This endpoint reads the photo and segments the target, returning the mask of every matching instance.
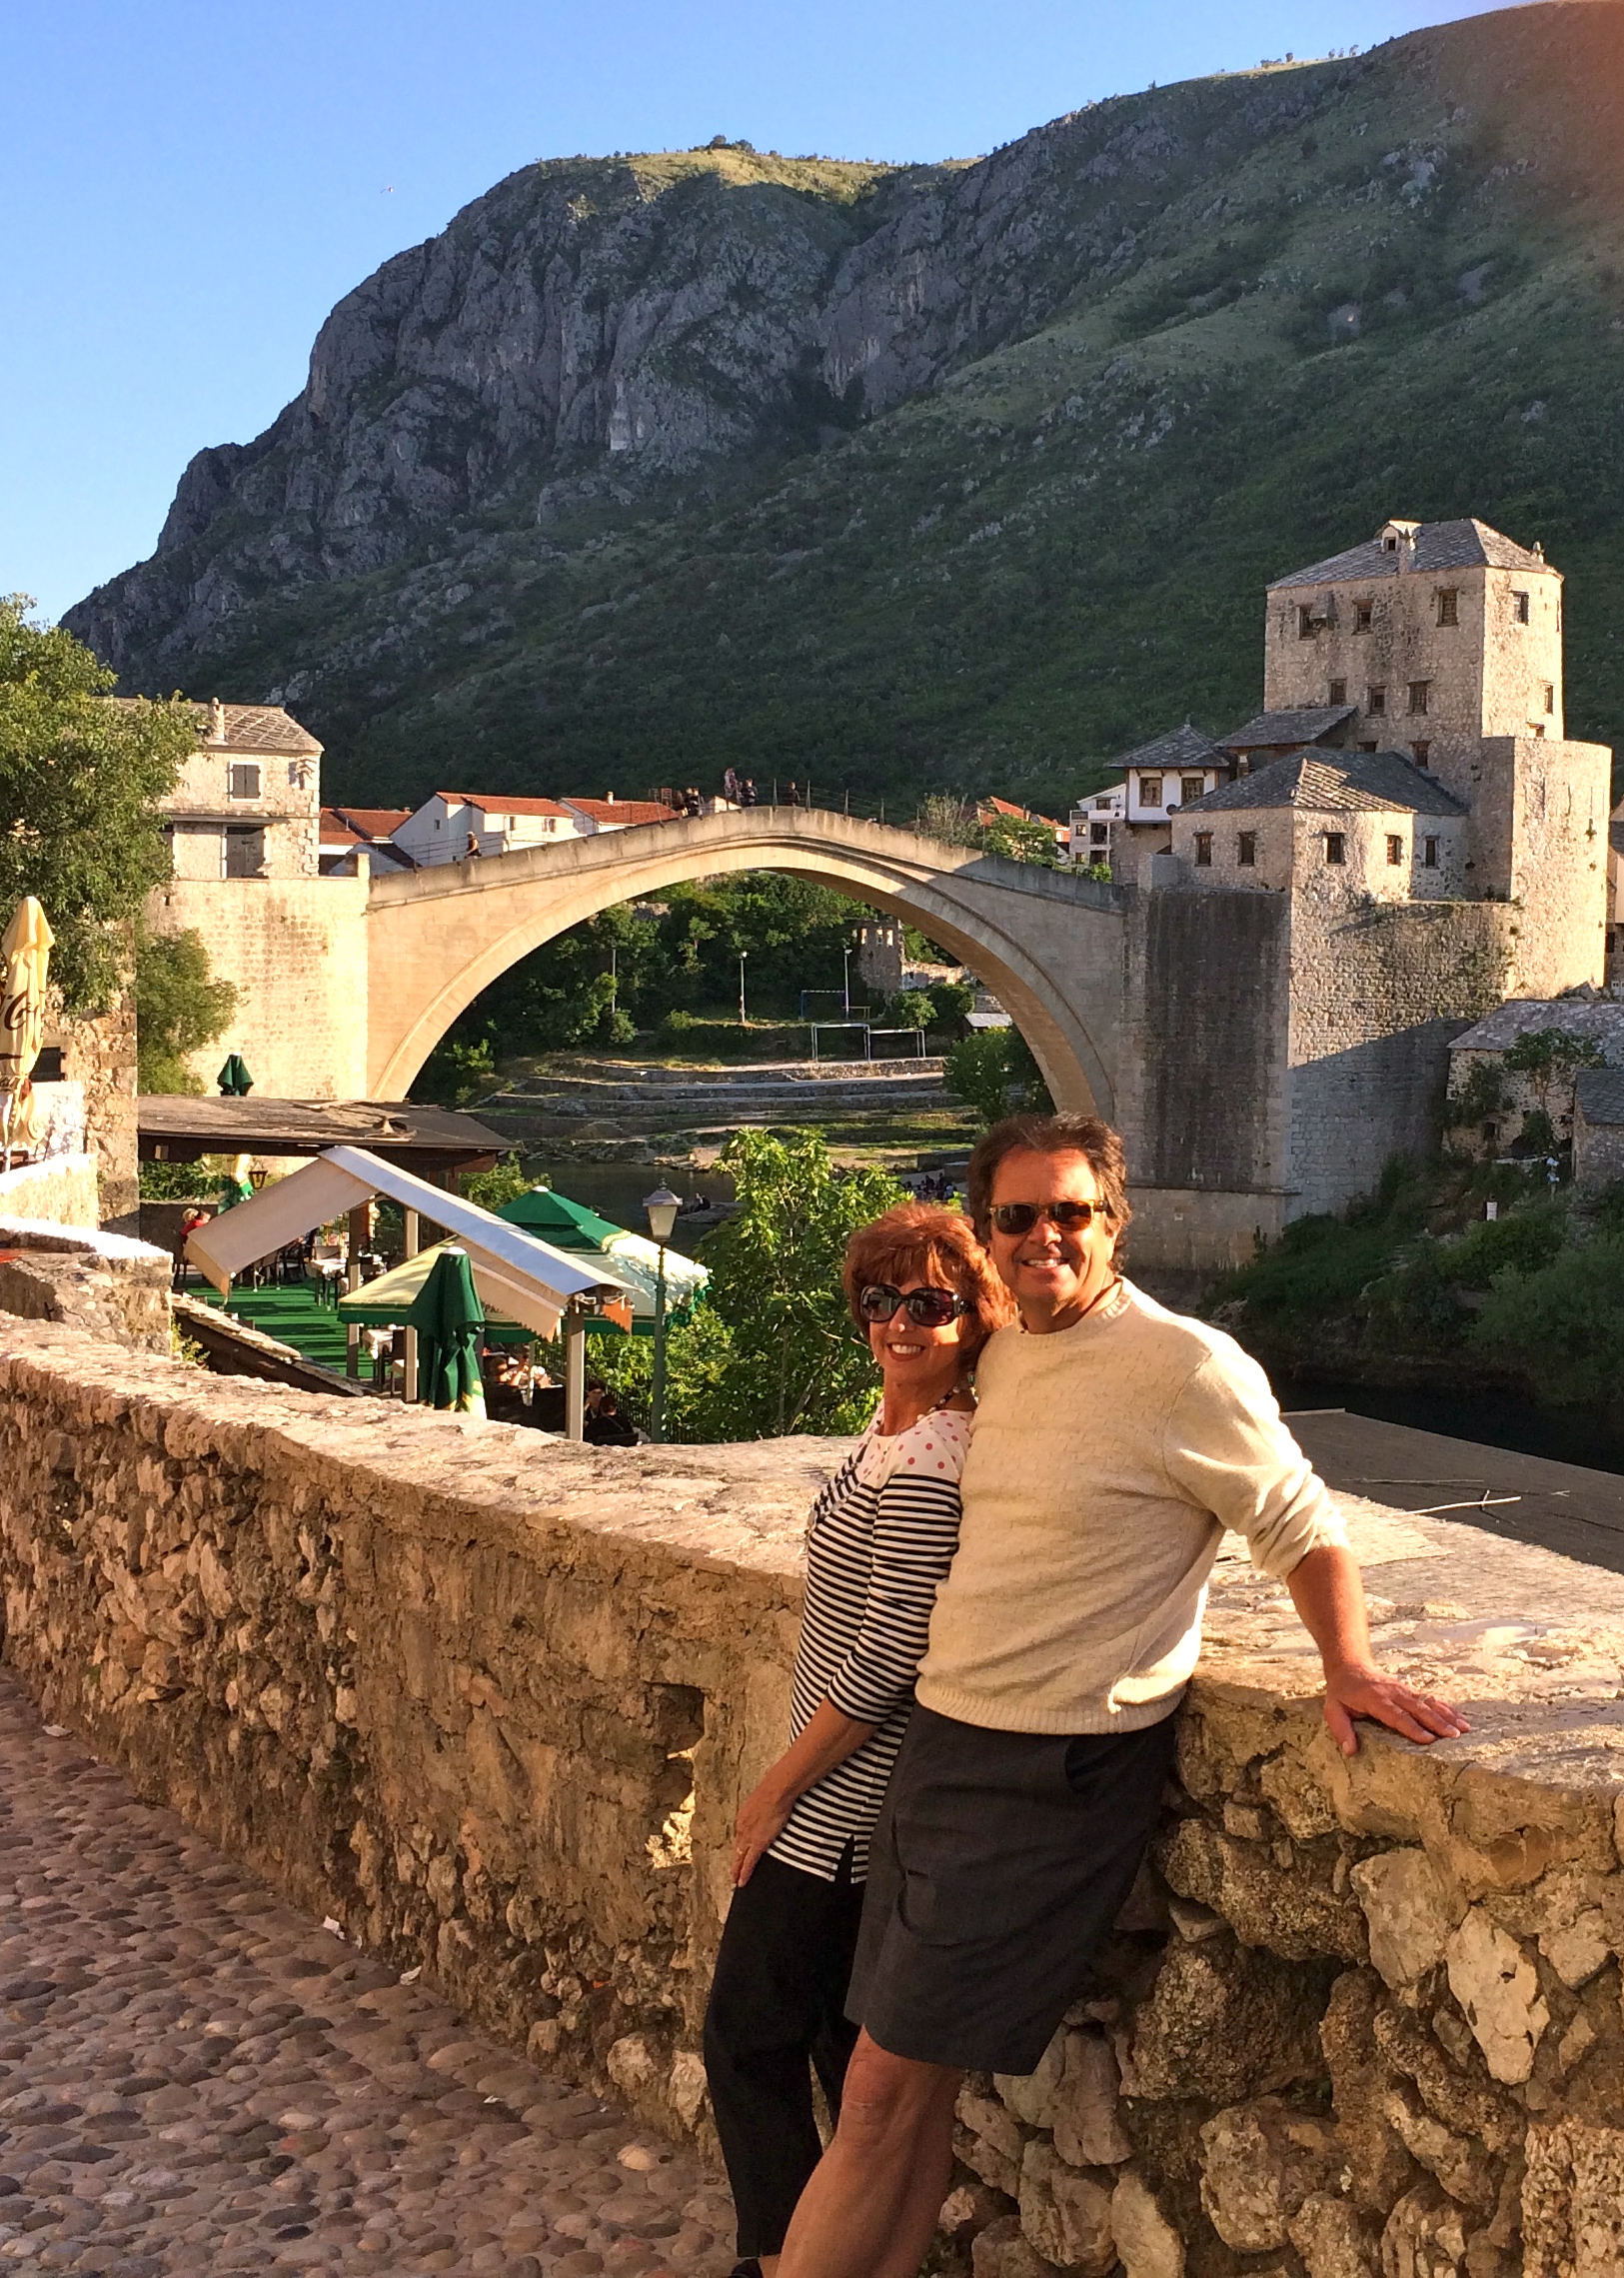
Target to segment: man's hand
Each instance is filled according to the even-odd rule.
[[[1429,1745],[1436,1739],[1459,1736],[1471,1729],[1467,1720],[1445,1701],[1419,1693],[1384,1675],[1372,1664],[1343,1663],[1327,1670],[1323,1714],[1332,1736],[1343,1755],[1352,1756],[1359,1747],[1353,1719],[1366,1717],[1418,1744]]]

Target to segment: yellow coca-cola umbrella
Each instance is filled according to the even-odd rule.
[[[0,1145],[5,1169],[9,1169],[12,1150],[33,1148],[41,1137],[35,1118],[31,1074],[42,1046],[49,957],[54,937],[38,899],[24,897],[0,940]]]

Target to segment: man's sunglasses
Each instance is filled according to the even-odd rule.
[[[1062,1199],[1043,1203],[1011,1202],[993,1206],[990,1211],[991,1222],[1000,1233],[1009,1236],[1022,1236],[1030,1232],[1040,1219],[1047,1218],[1058,1230],[1085,1230],[1096,1216],[1109,1217],[1109,1208],[1105,1203],[1086,1200]]]
[[[904,1294],[890,1284],[877,1284],[864,1287],[860,1292],[858,1308],[862,1318],[869,1322],[890,1320],[899,1308],[904,1308],[915,1323],[925,1327],[941,1327],[970,1310],[969,1301],[954,1292],[928,1287],[916,1288]]]

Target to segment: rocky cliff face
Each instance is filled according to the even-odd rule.
[[[289,696],[320,729],[401,757],[416,732],[377,725],[393,707],[467,693],[502,653],[500,716],[569,715],[579,693],[548,644],[596,613],[621,613],[675,572],[683,594],[655,672],[686,686],[703,597],[726,587],[739,536],[714,525],[718,505],[799,496],[773,566],[825,549],[827,526],[887,528],[887,560],[867,569],[874,608],[933,544],[931,491],[980,487],[971,429],[1002,431],[1015,354],[1041,340],[1049,354],[1029,448],[1086,435],[1064,499],[1009,501],[982,559],[1006,565],[1021,530],[1087,516],[1103,475],[1158,444],[1198,397],[1241,381],[1255,405],[1269,355],[1293,367],[1382,328],[1413,348],[1418,317],[1459,323],[1527,278],[1529,215],[1615,212],[1624,136],[1624,6],[1532,8],[1396,43],[1370,57],[1225,77],[1091,106],[974,163],[900,169],[762,156],[742,146],[619,161],[551,161],[517,173],[341,301],[316,339],[307,388],[261,438],[202,451],[187,469],[155,555],[79,604],[66,621],[139,689],[222,687],[236,697]],[[935,451],[946,479],[895,519],[871,493],[879,438],[914,458]],[[805,592],[765,644],[793,681],[808,631]],[[1182,390],[1147,379],[1145,341],[1182,332]],[[1485,483],[1433,503],[1371,501],[1385,511],[1496,512]],[[730,699],[715,677],[693,693],[693,726],[715,736]],[[957,389],[978,398],[971,420],[904,423]],[[590,709],[602,714],[625,653],[600,647]],[[725,656],[737,604],[699,646]],[[1577,104],[1590,112],[1581,138],[1559,132]],[[1028,352],[1017,392],[1031,399],[1035,366]],[[575,767],[600,754],[576,737]]]

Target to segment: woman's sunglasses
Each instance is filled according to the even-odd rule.
[[[1010,1202],[993,1206],[990,1211],[991,1222],[999,1232],[1007,1236],[1021,1236],[1031,1231],[1040,1219],[1046,1218],[1059,1230],[1085,1230],[1096,1215],[1108,1217],[1110,1213],[1107,1205],[1096,1201],[1063,1199],[1044,1203]]]
[[[969,1301],[954,1292],[928,1287],[917,1288],[904,1294],[888,1283],[865,1286],[859,1295],[858,1308],[863,1320],[872,1322],[889,1320],[899,1308],[904,1308],[915,1323],[925,1327],[941,1327],[970,1310]]]

